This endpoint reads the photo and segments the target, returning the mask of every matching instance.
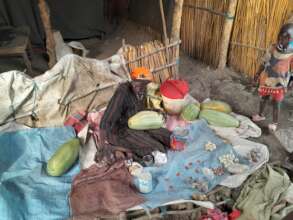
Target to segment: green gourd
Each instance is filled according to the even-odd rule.
[[[183,120],[188,121],[192,121],[196,120],[199,114],[200,110],[199,106],[193,103],[189,104],[185,107],[181,113],[181,115],[180,115]]]
[[[201,104],[201,109],[204,110],[213,110],[226,113],[231,113],[232,111],[231,106],[228,104],[222,101],[212,100],[210,101],[208,101]]]
[[[53,176],[60,176],[62,175],[71,168],[76,161],[78,157],[80,148],[80,143],[78,139],[77,138],[73,138],[59,147],[57,150],[49,160],[47,164],[47,171],[48,175]]]
[[[165,121],[163,115],[157,112],[153,111],[142,111],[140,112],[139,112],[130,118],[129,117],[128,123],[128,127],[131,129],[138,130],[142,130],[157,129],[162,127]]]
[[[204,119],[211,125],[221,127],[239,127],[239,123],[240,124],[238,120],[232,116],[226,113],[216,111],[212,110],[202,110],[200,113],[199,117],[200,119]]]

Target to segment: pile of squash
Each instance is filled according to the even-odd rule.
[[[209,124],[214,126],[221,127],[239,127],[239,121],[234,117],[230,114],[232,110],[229,104],[226,103],[221,101],[211,100],[212,101],[207,101],[200,104],[189,104],[185,107],[181,113],[181,118],[187,121],[193,121],[197,119],[197,118],[206,120]]]
[[[236,118],[231,115],[232,110],[229,104],[221,101],[212,100],[210,101],[204,102],[200,104],[198,103],[193,103],[187,104],[180,114],[180,118],[184,120],[189,122],[194,121],[198,119],[203,119],[207,121],[209,125],[220,127],[239,127],[240,123]],[[140,130],[157,129],[163,127],[165,120],[162,114],[154,111],[142,111],[131,117],[128,121],[128,125],[130,129]]]
[[[204,119],[211,125],[219,127],[239,127],[239,122],[236,118],[231,115],[232,110],[229,104],[222,101],[214,100],[210,100],[202,103],[191,101],[184,107],[180,114],[180,118],[188,122],[194,121],[198,119]],[[147,86],[147,107],[149,110],[139,112],[133,116],[128,120],[128,127],[132,129],[138,130],[142,130],[157,129],[164,126],[165,121],[165,117],[159,112],[164,112],[164,109],[162,107],[162,99],[161,95],[159,91],[160,85],[155,83],[149,83]],[[150,110],[154,109],[155,111]]]

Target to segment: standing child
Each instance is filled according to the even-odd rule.
[[[279,117],[281,105],[290,82],[290,77],[293,70],[293,23],[288,23],[283,25],[279,33],[278,37],[278,41],[276,45],[273,45],[270,51],[270,58],[268,62],[264,65],[264,69],[261,73],[259,79],[259,87],[258,91],[261,98],[260,105],[259,114],[253,115],[252,119],[256,122],[260,121],[265,120],[264,114],[264,108],[271,97],[273,104],[273,122],[268,125],[268,127],[271,131],[275,131],[278,127]]]

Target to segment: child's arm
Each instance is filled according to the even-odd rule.
[[[275,48],[275,45],[271,45],[269,48],[268,47],[264,56],[263,56],[261,60],[262,62],[259,68],[254,77],[254,83],[258,84],[257,83],[259,82],[259,78],[261,74],[265,69],[267,64],[271,58],[272,53],[274,48]]]
[[[290,63],[290,68],[289,72],[290,76],[288,84],[288,90],[292,90],[293,88],[293,55]]]

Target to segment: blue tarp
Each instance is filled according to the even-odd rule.
[[[190,199],[193,193],[201,194],[210,191],[229,175],[228,171],[224,168],[219,159],[221,155],[233,154],[238,159],[240,163],[248,165],[248,161],[241,158],[233,149],[232,145],[225,143],[210,129],[205,121],[201,120],[191,124],[187,128],[182,128],[179,133],[186,134],[185,138],[187,147],[184,151],[176,152],[169,151],[168,156],[168,163],[161,167],[150,167],[145,169],[150,171],[153,177],[153,182],[154,188],[152,192],[144,195],[147,201],[142,206],[146,208],[154,208],[159,206],[164,203],[180,199]],[[204,146],[209,142],[216,144],[216,149],[213,151],[207,151]],[[218,172],[222,169],[221,175],[217,175],[213,172]]]
[[[63,220],[69,218],[69,213],[68,194],[70,190],[73,177],[79,172],[79,168],[77,164],[67,173],[61,177],[51,177],[46,174],[46,163],[59,146],[75,136],[74,130],[70,127],[62,127],[58,128],[45,128],[21,130],[14,132],[0,133],[0,220]]]

